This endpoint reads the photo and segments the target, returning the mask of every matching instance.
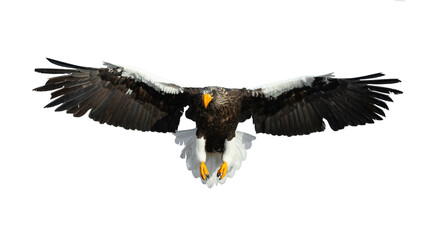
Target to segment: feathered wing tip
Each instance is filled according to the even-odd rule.
[[[228,149],[234,158],[230,165],[226,176],[221,181],[217,176],[217,172],[222,164],[223,162],[222,157],[222,153],[207,153],[206,160],[206,165],[210,174],[209,178],[206,180],[201,179],[202,183],[207,185],[210,188],[219,183],[224,184],[227,178],[232,178],[234,175],[236,170],[240,169],[242,161],[246,159],[247,154],[246,150],[250,148],[252,144],[251,142],[257,138],[247,133],[236,131],[236,136],[231,141],[229,145],[232,149]],[[188,130],[178,131],[174,134],[176,136],[175,143],[184,146],[180,157],[186,159],[186,163],[188,170],[190,170],[195,178],[200,178],[200,163],[196,156],[196,149],[195,147],[197,138],[196,135],[196,129],[192,129]]]
[[[96,68],[86,67],[76,65],[56,60],[50,58],[46,58],[47,60],[53,64],[63,67],[76,69],[85,70],[96,70]]]

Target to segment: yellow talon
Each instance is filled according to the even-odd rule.
[[[228,166],[226,162],[223,162],[223,163],[218,171],[217,176],[219,177],[220,175],[220,180],[224,178],[227,172]]]
[[[209,177],[209,173],[207,168],[204,162],[201,162],[200,167],[200,174],[202,179],[205,180]]]

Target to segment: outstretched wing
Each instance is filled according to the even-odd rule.
[[[38,87],[34,91],[47,91],[56,90],[50,94],[52,100],[46,107],[58,106],[55,111],[66,111],[76,117],[80,117],[90,110],[89,117],[93,120],[115,126],[120,126],[126,129],[135,129],[143,131],[170,132],[177,130],[180,118],[187,103],[187,94],[185,89],[177,85],[161,82],[154,76],[111,64],[105,62],[106,68],[91,68],[78,66],[54,60],[48,59],[51,63],[65,68],[60,69],[42,68],[35,69],[35,72],[51,74],[64,74],[49,79],[44,86]]]
[[[385,87],[380,85],[397,83],[401,81],[397,79],[375,79],[385,75],[381,73],[371,75],[353,78],[334,78],[332,74],[315,77],[303,77],[278,83],[268,85],[251,91],[252,97],[252,115],[255,126],[256,132],[277,135],[285,135],[289,136],[306,134],[325,130],[325,125],[322,119],[326,119],[332,129],[336,131],[350,125],[350,126],[363,125],[368,123],[372,123],[376,120],[382,120],[381,116],[386,116],[381,108],[388,109],[386,101],[393,101],[388,95],[390,93],[401,94],[401,91]]]

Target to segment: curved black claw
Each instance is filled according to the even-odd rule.
[[[219,180],[221,180],[225,177],[227,172],[228,166],[226,162],[223,162],[223,163],[217,173],[217,178],[218,176]]]

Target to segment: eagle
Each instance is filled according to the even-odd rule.
[[[65,111],[79,118],[89,111],[90,118],[101,123],[134,130],[170,133],[174,133],[176,143],[184,146],[181,157],[186,159],[187,168],[208,187],[223,183],[234,175],[246,157],[246,153],[255,137],[249,134],[236,130],[238,124],[252,118],[256,133],[262,133],[280,136],[306,135],[311,133],[325,131],[325,120],[335,132],[347,126],[365,125],[381,119],[385,116],[383,109],[388,109],[386,102],[392,102],[389,94],[401,94],[402,92],[384,85],[399,83],[400,79],[382,78],[385,74],[380,73],[350,78],[335,78],[333,73],[317,76],[304,76],[261,86],[253,89],[241,89],[212,86],[200,88],[194,87],[182,87],[149,73],[105,62],[103,68],[84,67],[46,58],[49,62],[62,68],[35,68],[36,73],[55,74],[43,86],[33,89],[37,91],[52,91],[51,96],[52,101],[44,107],[57,107],[54,111]],[[196,123],[196,129],[177,131],[180,119],[184,112],[186,117]]]

